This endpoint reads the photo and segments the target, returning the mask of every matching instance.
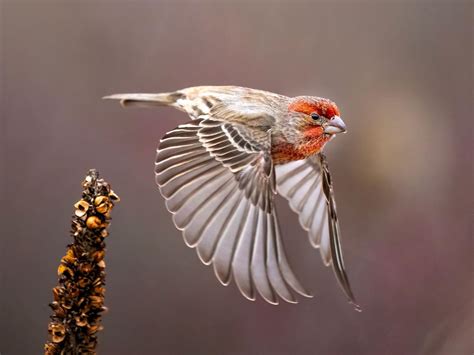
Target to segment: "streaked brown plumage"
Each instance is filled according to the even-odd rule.
[[[233,277],[243,296],[254,301],[257,291],[268,303],[277,304],[279,298],[296,304],[295,292],[307,297],[312,297],[302,286],[288,264],[279,230],[278,220],[274,206],[274,195],[278,193],[288,199],[291,207],[299,215],[300,225],[308,231],[311,244],[320,249],[324,264],[333,266],[337,278],[349,300],[358,309],[345,272],[342,256],[334,195],[326,158],[321,152],[324,146],[336,133],[345,132],[344,122],[340,119],[338,107],[331,101],[323,98],[304,96],[292,98],[260,90],[231,86],[200,86],[159,94],[117,94],[105,98],[120,100],[123,106],[171,106],[187,113],[192,120],[169,132],[161,139],[156,158],[156,180],[177,228],[182,230],[186,244],[195,249],[203,263],[213,265],[217,277],[226,286]]]

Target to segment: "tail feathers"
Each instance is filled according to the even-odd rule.
[[[180,98],[184,95],[176,91],[171,93],[157,93],[159,94],[146,93],[117,94],[103,97],[103,99],[120,100],[120,104],[124,107],[136,106],[141,107],[165,106],[172,105]]]

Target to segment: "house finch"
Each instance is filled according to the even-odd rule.
[[[251,300],[255,300],[256,291],[269,303],[278,304],[279,298],[292,303],[297,302],[293,291],[307,297],[312,297],[298,281],[289,265],[284,249],[273,197],[278,193],[287,199],[291,207],[299,216],[300,225],[308,232],[311,245],[319,249],[325,265],[332,265],[336,276],[349,301],[358,308],[345,271],[341,249],[333,188],[326,158],[321,152],[325,144],[338,133],[345,132],[346,128],[335,103],[327,99],[308,96],[290,97],[254,89],[231,86],[201,86],[188,88],[169,93],[149,94],[116,94],[104,98],[120,100],[122,106],[171,106],[187,113],[191,120],[164,135],[158,148],[155,166],[156,182],[178,229],[183,231],[184,239],[188,246],[194,248],[203,263],[212,264],[217,277],[222,284],[228,285],[232,275],[242,295]]]

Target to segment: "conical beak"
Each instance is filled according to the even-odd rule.
[[[335,116],[325,124],[324,129],[324,133],[331,134],[343,133],[346,132],[346,126],[343,120],[338,116]]]

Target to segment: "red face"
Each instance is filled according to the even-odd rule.
[[[335,103],[330,100],[323,98],[304,97],[300,97],[293,100],[289,106],[288,110],[303,113],[309,115],[316,113],[328,119],[330,119],[335,116],[340,116],[340,112]]]
[[[291,145],[291,149],[281,149],[274,152],[280,154],[274,157],[282,161],[287,160],[291,160],[302,159],[321,151],[325,144],[331,139],[332,135],[326,133],[323,123],[327,122],[340,115],[340,113],[335,103],[328,99],[313,97],[298,97],[293,99],[288,108],[289,111],[295,112],[303,114],[303,117],[297,117],[295,122],[301,135],[298,144]]]

